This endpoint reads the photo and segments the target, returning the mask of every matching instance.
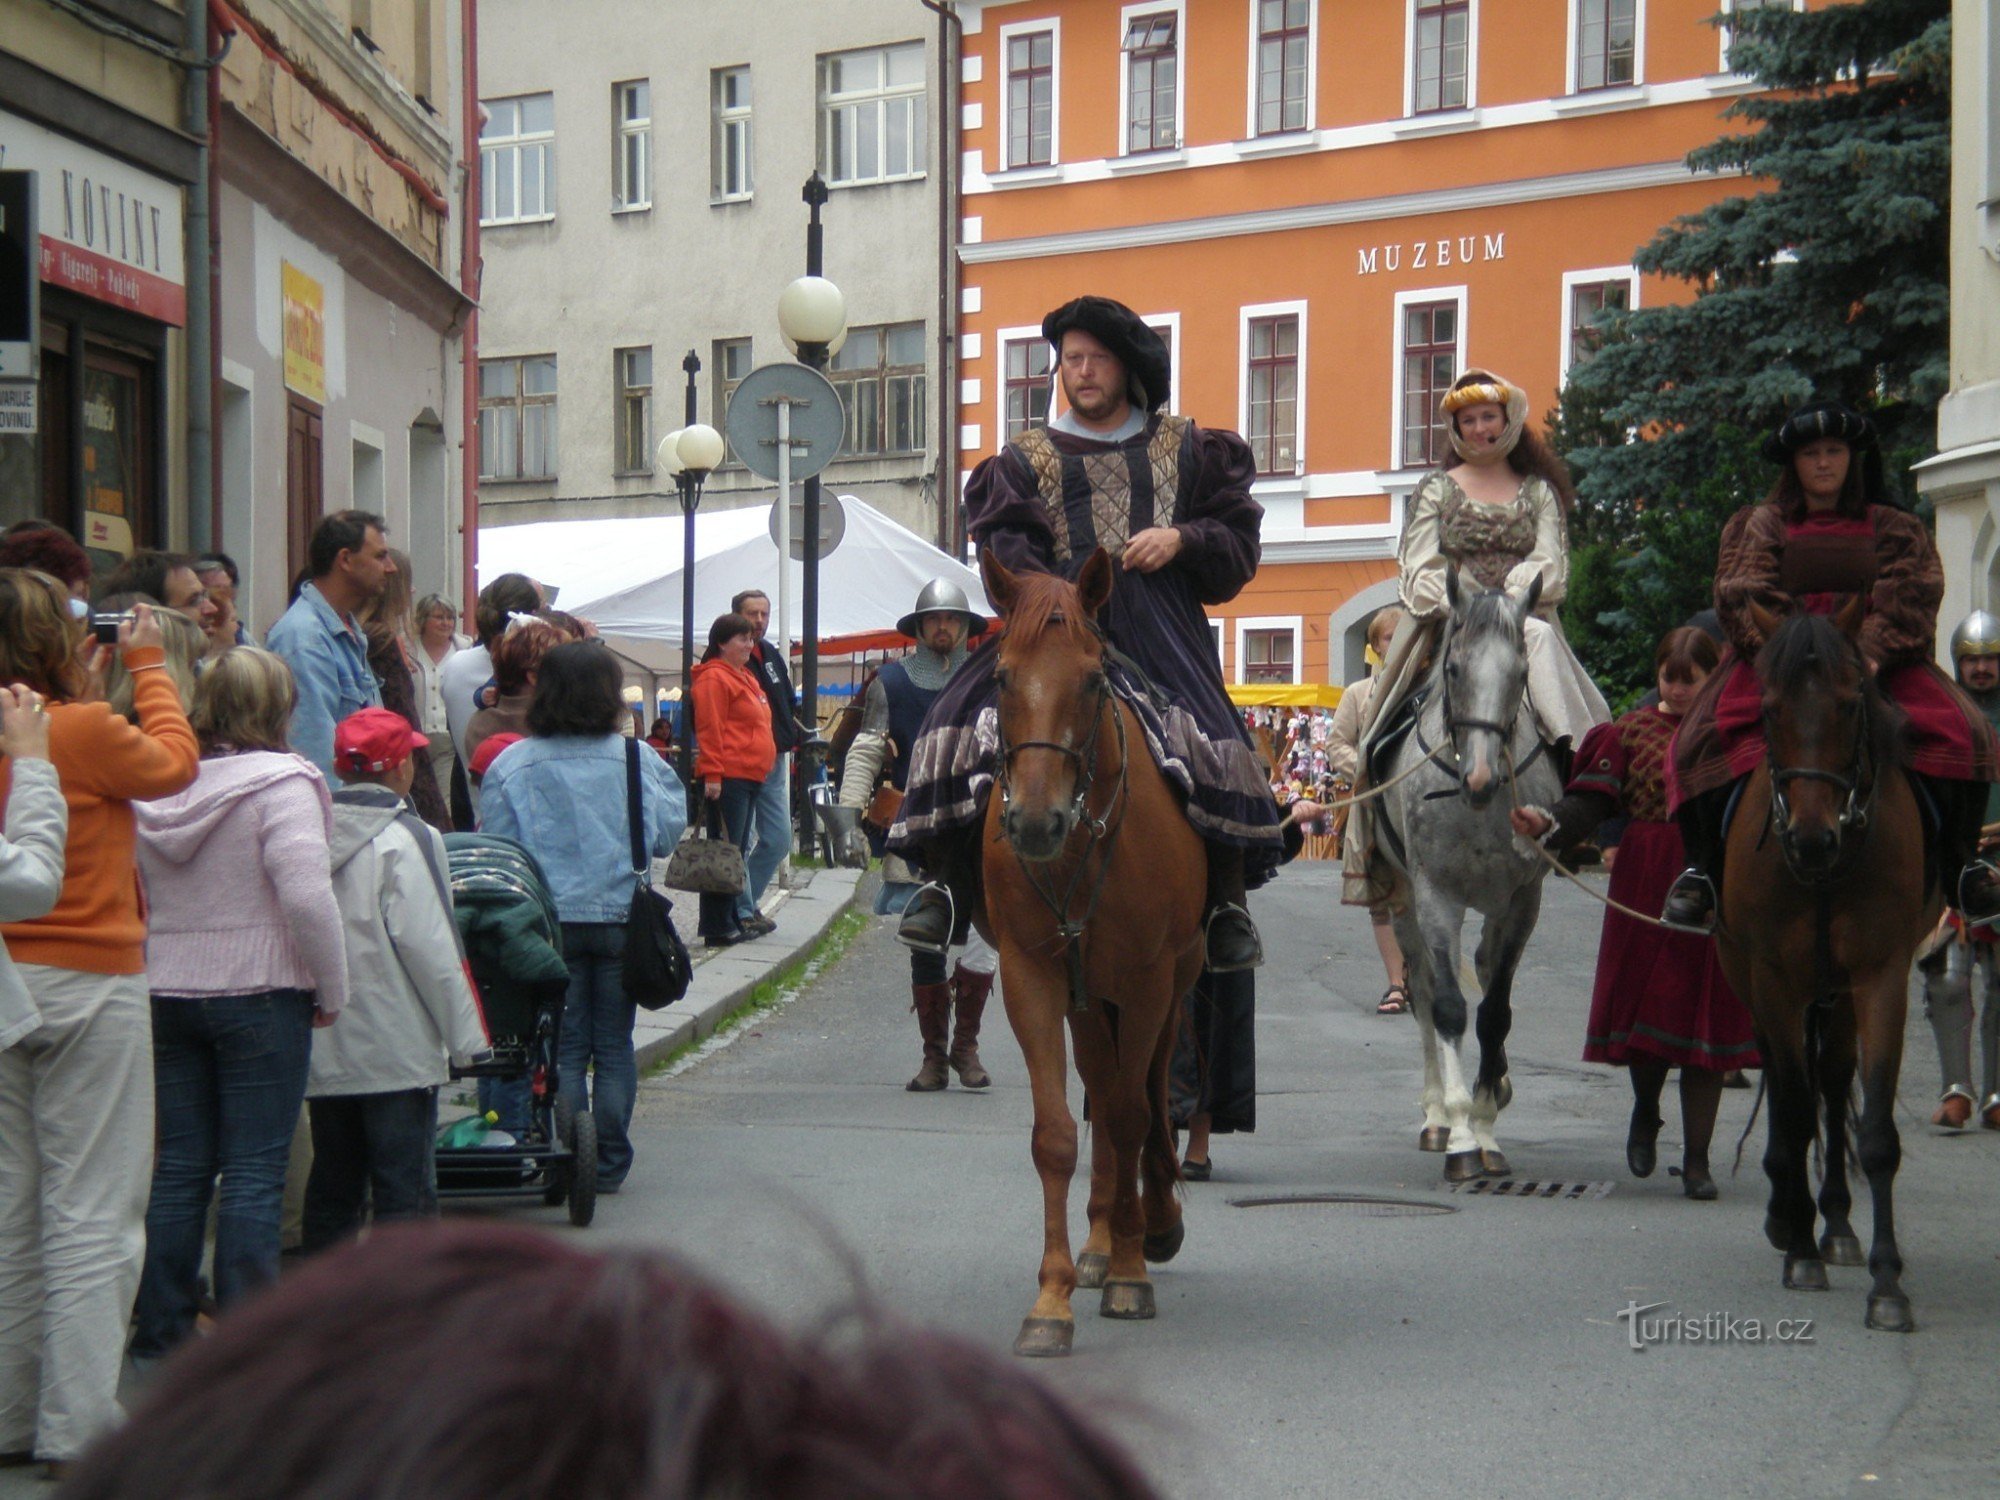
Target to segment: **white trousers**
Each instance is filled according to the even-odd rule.
[[[72,1459],[121,1418],[116,1395],[142,1262],[155,1133],[151,1016],[145,975],[107,976],[34,965],[19,966],[43,1018],[38,1028],[0,1053],[0,1452],[31,1450],[44,1461]]]

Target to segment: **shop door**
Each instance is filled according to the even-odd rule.
[[[297,579],[308,565],[311,535],[323,513],[323,418],[318,407],[294,396],[288,404],[288,578]]]
[[[82,469],[83,541],[98,567],[113,566],[136,550],[154,545],[157,486],[154,457],[153,363],[92,343],[86,345],[77,438]]]

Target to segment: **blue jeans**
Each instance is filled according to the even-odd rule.
[[[216,1299],[224,1307],[278,1277],[284,1177],[309,1071],[313,998],[301,990],[278,990],[253,994],[196,998],[155,997],[152,1001],[158,1140],[146,1226],[147,1246],[135,1311],[134,1355],[154,1358],[166,1353],[192,1333],[208,1208],[215,1176],[222,1176],[213,1266]]]
[[[752,809],[753,844],[746,852],[746,891],[736,899],[736,913],[739,923],[757,915],[757,904],[792,844],[792,831],[788,767],[785,756],[781,753],[771,772],[762,783]]]
[[[623,992],[624,925],[563,923],[563,948],[570,972],[559,1050],[559,1092],[575,1099],[579,1112],[589,1109],[595,1120],[598,1140],[597,1177],[599,1188],[615,1190],[628,1174],[634,1155],[628,1133],[636,1096],[637,1072],[633,1038],[636,1008]]]
[[[755,808],[763,783],[747,779],[723,778],[719,800],[713,804],[704,800],[699,804],[700,816],[709,820],[711,807],[719,810],[722,834],[740,849],[746,846]],[[705,938],[735,936],[741,929],[736,896],[702,894],[699,899],[698,933]],[[712,821],[707,824],[712,834],[714,825]]]
[[[303,1246],[309,1254],[326,1248],[359,1231],[365,1203],[372,1200],[372,1223],[434,1217],[437,1211],[435,1184],[436,1088],[419,1088],[392,1092],[314,1098],[308,1103],[314,1156],[304,1201]]]

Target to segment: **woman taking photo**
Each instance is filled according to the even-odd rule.
[[[741,849],[747,841],[756,798],[776,758],[769,701],[759,680],[745,665],[758,640],[754,624],[741,614],[725,613],[712,623],[706,652],[691,676],[696,748],[696,775],[701,782],[707,826]],[[707,947],[720,947],[742,942],[755,935],[741,925],[731,896],[703,894],[700,899],[700,932]]]
[[[211,663],[197,684],[191,722],[201,746],[200,772],[191,788],[139,809],[139,859],[152,909],[149,969],[160,1136],[146,1221],[147,1243],[131,1352],[141,1361],[164,1356],[193,1332],[206,1223],[215,1179],[221,1177],[214,1255],[215,1298],[224,1308],[277,1278],[285,1170],[307,1083],[312,1027],[331,1024],[347,1000],[347,972],[330,870],[331,800],[317,768],[287,748],[296,688],[284,660],[256,647],[234,647]]]
[[[0,684],[19,685],[43,696],[50,721],[50,754],[70,813],[62,891],[49,915],[0,927],[0,935],[40,1015],[37,1027],[0,1052],[0,1293],[0,1450],[65,1465],[117,1419],[116,1395],[128,1323],[140,1272],[155,1130],[151,1023],[146,974],[146,928],[136,875],[134,800],[170,796],[195,780],[198,745],[164,665],[160,628],[150,605],[140,603],[119,629],[118,654],[135,680],[136,727],[90,696],[90,664],[80,656],[68,589],[44,574],[0,568]],[[0,763],[0,801],[8,795],[12,765]]]
[[[505,748],[486,773],[481,792],[482,831],[517,840],[538,859],[560,916],[570,980],[560,1038],[559,1089],[593,1114],[598,1136],[597,1191],[616,1193],[633,1164],[629,1127],[638,1084],[632,1038],[635,1009],[622,990],[625,929],[635,888],[628,814],[628,744],[636,745],[641,789],[641,825],[647,847],[654,856],[670,853],[685,828],[687,800],[681,781],[658,755],[619,732],[626,717],[622,668],[609,649],[592,641],[557,645],[542,658],[526,720],[529,738]]]

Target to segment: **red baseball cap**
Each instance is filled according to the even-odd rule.
[[[508,748],[524,739],[522,734],[507,732],[492,735],[485,739],[474,752],[469,768],[469,774],[475,777],[483,777],[500,755]]]
[[[334,761],[338,769],[365,772],[384,772],[395,768],[407,760],[413,749],[426,747],[430,742],[398,714],[385,708],[369,707],[351,714],[336,726],[334,741]]]

